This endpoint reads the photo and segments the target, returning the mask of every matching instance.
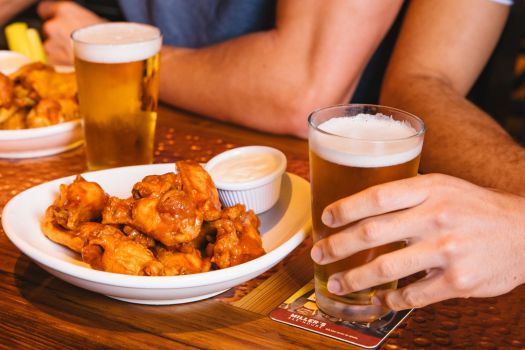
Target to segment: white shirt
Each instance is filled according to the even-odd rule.
[[[511,5],[513,4],[513,0],[491,0],[491,1],[499,3],[506,5]]]

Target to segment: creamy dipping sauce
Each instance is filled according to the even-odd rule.
[[[219,182],[232,183],[246,182],[258,179],[270,174],[277,169],[279,165],[278,158],[274,155],[266,153],[253,153],[249,154],[240,154],[224,159],[211,168],[210,171],[214,180]]]

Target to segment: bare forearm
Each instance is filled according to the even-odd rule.
[[[0,0],[0,25],[3,25],[13,17],[21,11],[30,6],[31,4],[36,3],[37,0]]]
[[[403,86],[386,83],[382,92],[381,103],[394,106],[414,113],[425,121],[427,130],[421,163],[421,172],[440,172],[463,178],[480,185],[499,189],[519,194],[525,194],[525,149],[514,142],[508,134],[488,115],[468,101],[445,81],[436,77],[414,76],[403,76],[403,80],[392,79],[403,82]]]
[[[491,1],[463,0],[428,0],[411,2],[383,82],[381,97],[381,103],[395,106],[413,113],[422,118],[427,126],[421,166],[422,172],[439,172],[461,177],[477,184],[521,194],[525,193],[525,150],[514,142],[506,132],[488,115],[468,101],[465,96],[471,88],[489,57],[498,40],[509,11],[508,6]]]
[[[165,48],[162,54],[161,71],[161,98],[168,103],[204,115],[270,132],[307,137],[307,116],[314,108],[347,101],[353,92],[364,66],[393,21],[401,3],[397,0],[386,3],[382,1],[338,1],[322,2],[311,0],[307,1],[279,1],[276,28],[269,31],[249,34],[216,45],[194,50],[171,48]]]
[[[302,62],[294,57],[284,57],[279,54],[280,48],[273,36],[273,31],[249,35],[212,47],[194,50],[167,48],[162,52],[161,75],[161,98],[167,102],[200,114],[270,132],[288,134],[305,137],[307,129],[307,115],[314,109],[325,105],[344,102],[352,93],[359,75],[358,66],[349,76],[347,86],[338,91],[341,85],[330,81],[333,76],[324,69],[309,70],[308,62]]]
[[[161,72],[161,97],[164,101],[185,109],[204,115],[266,131],[281,133],[291,133],[299,131],[298,136],[305,136],[307,113],[313,109],[313,103],[318,103],[314,99],[306,97],[308,82],[291,79],[293,77],[304,76],[303,72],[291,74],[291,70],[304,69],[298,61],[294,67],[293,63],[276,62],[272,64],[266,64],[261,62],[272,62],[277,57],[273,39],[269,38],[273,33],[258,33],[236,39],[216,46],[195,50],[172,48],[165,48],[162,53]],[[302,119],[305,125],[298,125],[293,122]],[[339,98],[344,101],[345,96]]]

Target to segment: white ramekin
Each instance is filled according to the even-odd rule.
[[[238,203],[244,204],[247,208],[252,210],[257,214],[264,212],[270,209],[279,200],[282,178],[286,169],[287,161],[285,155],[280,151],[274,148],[265,146],[246,146],[232,149],[219,154],[211,159],[204,168],[209,172],[218,190],[221,202],[226,207],[232,206]],[[272,172],[261,177],[249,181],[227,182],[218,180],[214,173],[214,167],[225,160],[240,156],[253,155],[262,153],[269,154],[277,161],[277,165]]]

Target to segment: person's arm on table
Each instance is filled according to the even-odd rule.
[[[375,302],[380,302],[395,310],[423,306],[450,298],[489,297],[506,293],[525,281],[525,198],[480,187],[460,179],[440,174],[431,174],[393,182],[373,187],[329,205],[323,213],[323,222],[330,227],[340,227],[349,223],[353,224],[328,238],[317,242],[312,251],[312,257],[318,264],[326,264],[349,256],[359,251],[393,242],[407,240],[407,247],[381,256],[369,263],[349,271],[334,274],[329,278],[328,289],[331,293],[342,295],[405,277],[420,271],[428,271],[425,277],[401,289],[378,294]]]
[[[336,0],[329,1],[307,0],[280,0],[277,7],[276,29],[250,34],[201,49],[185,49],[164,47],[161,57],[161,99],[186,110],[270,132],[291,134],[307,137],[307,116],[314,109],[324,106],[348,101],[368,60],[391,25],[401,5],[401,1],[366,0],[362,1]]]
[[[163,100],[178,107],[200,114],[270,132],[292,134],[306,138],[307,130],[306,116],[314,109],[324,106],[348,101],[354,91],[364,67],[395,19],[402,2],[398,0],[386,2],[379,0],[334,0],[328,1],[306,0],[280,0],[277,7],[276,28],[268,31],[249,34],[214,45],[198,49],[188,49],[164,46],[161,56],[161,70],[160,93]],[[39,8],[39,14],[48,21],[43,26],[48,38],[44,46],[54,64],[70,64],[72,58],[69,46],[69,36],[71,31],[85,25],[104,21],[91,12],[73,3],[67,2],[45,2]]]
[[[514,142],[508,134],[488,115],[471,103],[464,97],[471,88],[489,57],[498,40],[508,14],[508,6],[487,0],[428,0],[411,2],[383,83],[381,103],[406,110],[419,116],[425,121],[428,130],[426,134],[420,169],[422,173],[439,172],[460,177],[483,186],[492,187],[515,193],[525,194],[525,149]]]

